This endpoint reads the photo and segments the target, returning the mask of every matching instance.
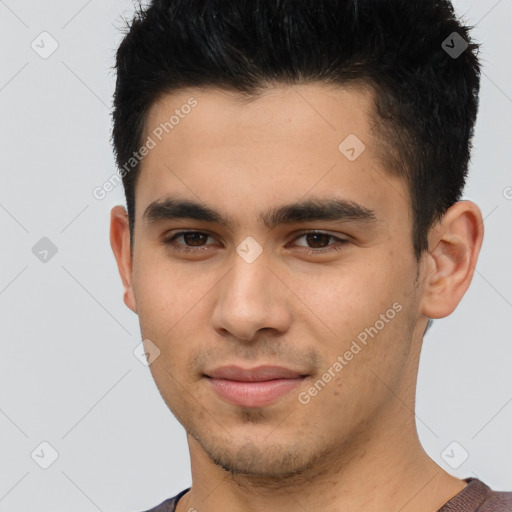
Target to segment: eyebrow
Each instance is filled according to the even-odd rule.
[[[274,207],[260,215],[260,222],[270,230],[280,225],[316,221],[336,221],[340,222],[353,221],[366,224],[374,223],[378,221],[375,211],[353,201],[341,199],[329,198],[331,199],[311,199]],[[148,205],[143,214],[143,219],[149,224],[165,220],[192,219],[212,223],[216,223],[232,229],[234,223],[232,219],[206,205],[187,199],[168,197],[163,199],[154,201]]]

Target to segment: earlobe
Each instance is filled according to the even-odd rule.
[[[483,239],[484,228],[482,216],[480,210],[476,204],[470,201],[460,201],[451,206],[443,217],[429,233],[429,242],[431,249],[426,256],[428,261],[426,266],[427,270],[420,307],[422,314],[429,318],[444,318],[453,312],[466,292],[471,282]]]
[[[124,207],[118,205],[112,208],[111,212],[110,235],[110,242],[117,264],[124,289],[124,302],[128,308],[137,314],[137,308],[133,286],[133,272],[132,257],[130,247],[130,234],[128,216]]]

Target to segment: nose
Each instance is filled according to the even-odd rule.
[[[218,293],[212,317],[212,325],[217,332],[224,336],[230,335],[237,340],[252,341],[257,335],[258,331],[265,329],[274,331],[279,334],[286,332],[289,328],[292,316],[291,311],[291,302],[293,294],[287,286],[285,276],[280,276],[284,272],[270,268],[267,255],[263,252],[255,261],[248,263],[236,253],[233,267],[218,284]]]

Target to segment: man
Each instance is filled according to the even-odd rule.
[[[114,206],[111,217],[111,242],[125,290],[124,301],[138,315],[151,372],[165,402],[187,432],[192,472],[192,486],[152,511],[416,511],[512,511],[512,493],[493,491],[478,478],[456,479],[433,462],[420,445],[414,421],[415,388],[422,340],[430,321],[451,314],[470,285],[483,237],[482,213],[472,201],[460,201],[466,177],[478,104],[480,70],[476,45],[446,0],[373,0],[154,0],[146,10],[140,9],[118,51],[113,140],[129,208]]]

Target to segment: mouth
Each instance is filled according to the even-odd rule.
[[[288,368],[273,366],[261,366],[250,369],[245,369],[235,366],[224,366],[207,372],[204,376],[214,392],[223,400],[235,406],[248,407],[262,407],[270,405],[300,385],[308,375]]]

